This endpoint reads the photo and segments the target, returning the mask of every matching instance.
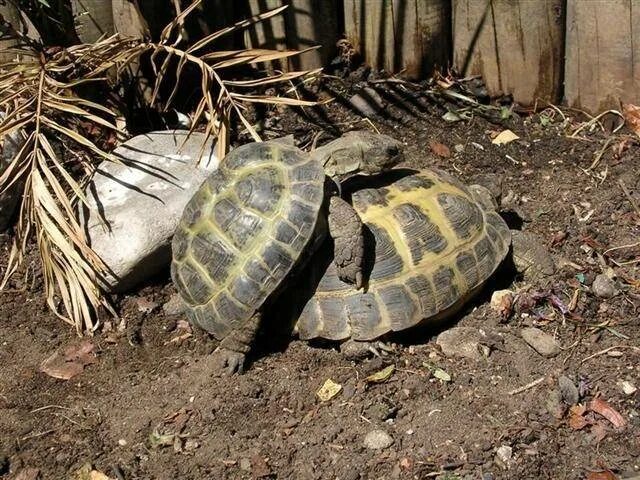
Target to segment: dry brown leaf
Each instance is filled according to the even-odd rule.
[[[370,375],[366,377],[365,381],[368,383],[382,383],[389,379],[395,370],[395,365],[391,364],[383,369]]]
[[[594,439],[595,443],[601,442],[607,435],[607,431],[606,427],[603,422],[596,422],[591,428],[590,432]]]
[[[334,397],[342,390],[342,386],[331,379],[327,379],[322,386],[316,393],[319,399],[324,402],[331,400]]]
[[[267,477],[273,474],[267,463],[266,459],[259,455],[255,455],[251,457],[251,466],[252,478],[256,479]]]
[[[632,104],[622,104],[622,112],[625,120],[630,129],[640,137],[640,107]]]
[[[608,420],[614,427],[619,428],[624,427],[627,423],[623,416],[608,403],[604,400],[600,398],[594,398],[588,405],[588,409],[602,416]]]
[[[444,158],[449,158],[451,155],[449,147],[441,143],[434,140],[429,140],[429,146],[433,153],[438,156]]]
[[[616,480],[619,478],[609,470],[604,470],[606,471],[596,472],[589,472],[586,477],[586,480]]]
[[[496,137],[492,139],[492,143],[498,145],[506,144],[520,138],[520,137],[510,130],[505,130],[500,132]]]
[[[581,430],[591,423],[584,417],[580,415],[572,413],[569,418],[568,424],[572,430]]]
[[[36,480],[41,477],[40,476],[40,470],[36,468],[26,468],[22,470],[16,475],[14,480]]]
[[[52,377],[65,380],[68,380],[82,373],[86,366],[95,362],[94,346],[91,341],[85,339],[77,344],[67,347],[63,353],[56,352],[42,362],[39,370]]]

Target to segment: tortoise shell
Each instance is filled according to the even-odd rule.
[[[302,339],[324,338],[334,340],[348,339],[371,340],[389,332],[405,330],[423,321],[437,321],[453,313],[485,283],[508,253],[511,240],[510,231],[503,219],[456,179],[443,172],[425,170],[398,180],[387,187],[357,191],[352,195],[353,204],[370,232],[368,244],[376,256],[369,261],[368,284],[363,293],[340,281],[333,263],[329,262],[313,271],[310,281],[316,283],[315,294],[303,307],[297,323],[297,329]]]
[[[324,172],[322,166],[308,155],[294,147],[270,142],[246,144],[230,152],[221,163],[218,170],[207,179],[186,206],[172,242],[173,259],[171,266],[171,275],[179,293],[187,305],[187,314],[190,321],[220,339],[225,338],[231,330],[242,326],[262,305],[277,288],[290,271],[313,236],[324,196]]]

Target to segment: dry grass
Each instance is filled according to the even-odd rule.
[[[79,95],[79,88],[91,82],[104,82],[115,78],[142,55],[149,51],[156,75],[151,102],[158,102],[161,87],[170,72],[175,82],[172,92],[162,103],[165,110],[171,106],[182,79],[185,66],[191,64],[200,70],[202,96],[192,116],[193,126],[204,121],[207,135],[217,136],[220,156],[226,154],[228,133],[234,122],[240,122],[258,142],[261,138],[245,117],[248,104],[255,103],[310,105],[314,103],[290,97],[257,95],[252,91],[257,87],[295,80],[318,72],[305,71],[278,73],[251,80],[224,79],[224,70],[232,66],[261,63],[282,59],[302,52],[253,49],[200,53],[221,37],[281,13],[280,8],[243,21],[214,33],[189,46],[183,46],[180,32],[185,19],[202,1],[197,0],[167,25],[157,43],[114,35],[91,44],[76,45],[66,49],[47,49],[9,28],[3,29],[21,42],[10,52],[15,55],[14,61],[0,65],[0,109],[5,115],[0,124],[0,136],[18,133],[24,137],[24,144],[0,179],[0,194],[18,186],[24,188],[9,262],[4,276],[3,287],[24,259],[29,239],[36,238],[43,269],[47,304],[60,318],[76,327],[79,332],[93,332],[99,324],[95,313],[102,307],[115,316],[106,294],[99,286],[106,267],[89,246],[82,226],[77,218],[78,204],[87,204],[82,190],[102,160],[115,161],[111,154],[93,140],[86,132],[97,129],[118,134],[114,111]]]

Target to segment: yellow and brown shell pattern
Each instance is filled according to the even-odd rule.
[[[171,268],[172,279],[187,306],[187,314],[190,321],[220,339],[225,338],[231,330],[242,326],[262,305],[284,280],[313,236],[323,201],[325,176],[322,165],[297,148],[270,142],[246,144],[230,152],[221,163],[218,170],[207,179],[187,205],[172,241],[173,258]]]
[[[314,272],[320,279],[313,296],[305,305],[297,323],[297,330],[302,339],[324,338],[341,341],[350,337],[357,340],[372,340],[389,332],[405,330],[423,321],[442,319],[456,310],[485,283],[508,253],[511,240],[509,228],[498,214],[475,199],[470,191],[456,179],[441,171],[425,170],[396,181],[387,187],[356,191],[352,197],[354,207],[359,212],[375,243],[375,256],[364,293],[340,281],[333,263],[327,263],[324,272]]]

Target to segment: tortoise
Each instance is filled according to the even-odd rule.
[[[390,137],[361,131],[349,133],[310,153],[277,141],[250,143],[231,151],[220,164],[219,169],[210,175],[186,206],[172,241],[173,257],[171,267],[172,279],[186,305],[187,316],[191,323],[205,330],[221,341],[218,351],[224,366],[230,374],[242,370],[245,358],[259,329],[264,308],[279,294],[285,280],[297,264],[303,265],[328,231],[334,240],[336,275],[360,289],[363,253],[362,224],[352,206],[335,194],[333,179],[339,182],[354,174],[372,175],[391,168],[402,158],[400,143]]]
[[[425,169],[402,178],[384,187],[359,189],[352,194],[352,203],[368,231],[373,254],[365,263],[365,288],[363,292],[351,289],[338,277],[335,267],[329,263],[331,244],[327,242],[315,261],[308,266],[304,284],[300,284],[287,305],[278,305],[298,320],[295,329],[302,340],[323,339],[340,341],[349,340],[368,342],[390,333],[406,330],[419,324],[432,324],[450,317],[480,290],[509,253],[511,242],[511,231],[496,209],[491,194],[485,187],[478,185],[467,187],[444,171]],[[302,305],[290,302],[297,298],[302,299]]]

